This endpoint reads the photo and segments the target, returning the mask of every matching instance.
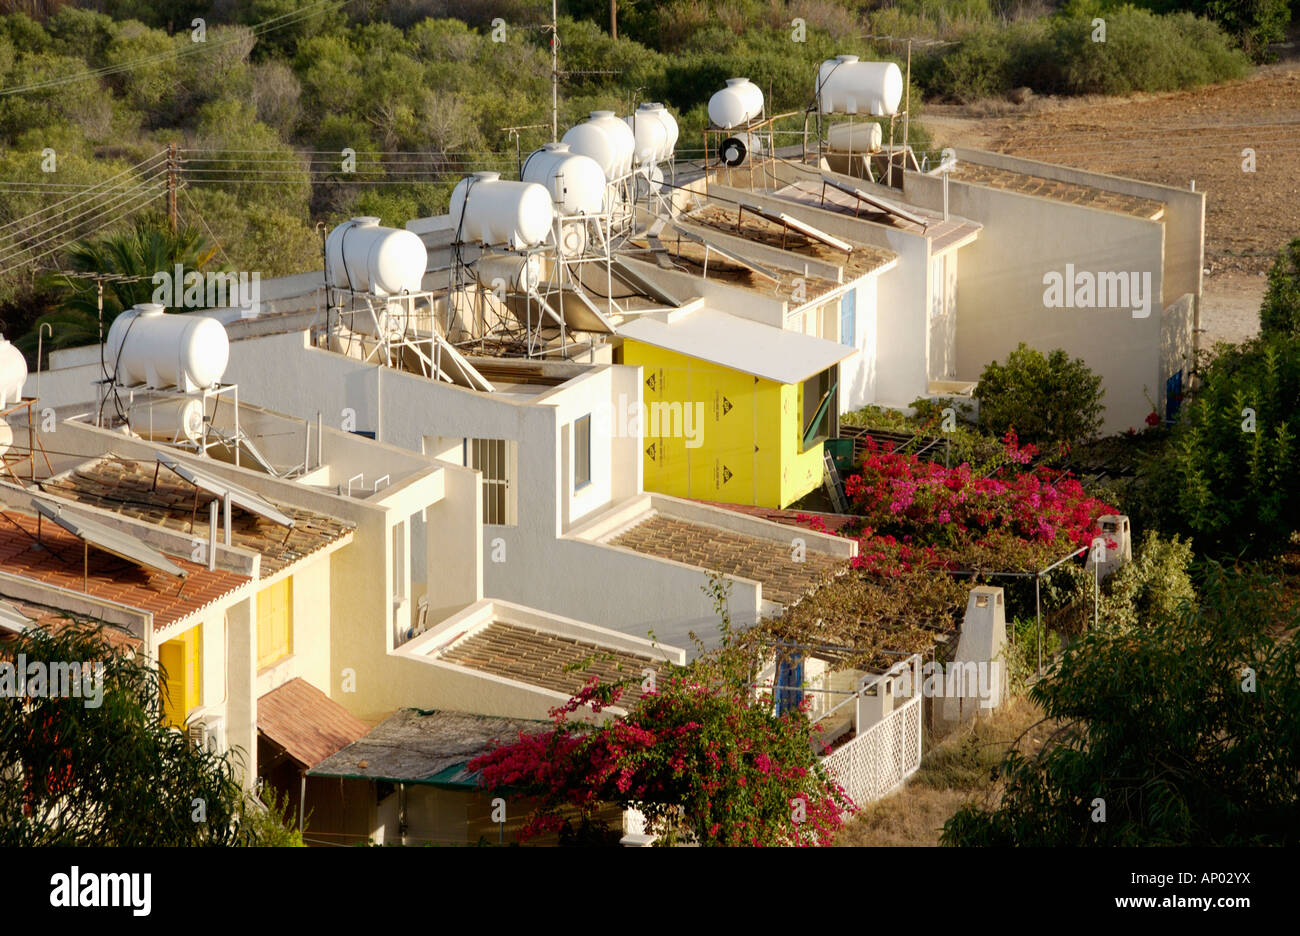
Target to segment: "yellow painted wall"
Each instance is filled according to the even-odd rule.
[[[170,726],[183,727],[187,713],[200,704],[201,676],[201,652],[202,625],[197,625],[178,637],[158,645],[158,662],[164,673],[163,691],[164,719]]]
[[[671,495],[738,504],[785,507],[821,483],[822,445],[801,454],[800,386],[781,384],[629,339],[622,345],[625,364],[643,367],[643,401],[647,409],[643,425],[644,489]],[[701,444],[691,449],[686,438],[662,414],[657,429],[650,418],[655,403],[696,407],[703,403],[703,425],[696,426]]]

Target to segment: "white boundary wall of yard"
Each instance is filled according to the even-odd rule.
[[[1204,194],[961,148],[956,155],[975,163],[1162,201],[1166,206],[1163,222],[952,179],[948,180],[949,211],[983,224],[982,236],[963,253],[957,316],[957,377],[974,381],[990,361],[1001,360],[1022,341],[1044,353],[1060,346],[1072,357],[1081,357],[1103,378],[1106,433],[1140,426],[1151,408],[1147,395],[1163,409],[1165,379],[1170,375],[1171,345],[1190,348],[1190,321],[1196,311],[1171,321],[1163,310],[1189,292],[1199,302],[1203,253]],[[1151,312],[1147,318],[1134,318],[1128,309],[1045,308],[1043,276],[1050,272],[1064,273],[1067,262],[1078,271],[1151,273]],[[942,208],[944,183],[941,176],[909,172],[904,179],[909,202],[928,208]]]

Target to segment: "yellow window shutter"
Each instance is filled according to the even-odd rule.
[[[292,591],[291,578],[287,578],[260,591],[257,596],[258,612],[258,660],[257,665],[259,670],[288,655],[291,651],[292,609]]]

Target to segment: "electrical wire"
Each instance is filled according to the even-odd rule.
[[[53,210],[59,206],[80,196],[84,197],[89,191],[106,185],[130,173],[138,170],[159,158],[167,155],[167,150],[162,150],[134,165],[102,181],[91,186],[89,190],[69,196],[57,202],[0,226],[0,231],[22,223],[36,216]]]
[[[149,199],[166,194],[165,183],[156,180],[116,195],[108,202],[97,204],[86,209],[69,219],[58,223],[36,234],[39,239],[36,243],[18,247],[0,256],[0,266],[13,258],[38,248],[55,240],[66,239],[73,230],[85,223],[82,219],[93,213],[117,210],[123,201],[133,198],[137,193],[155,188],[159,191]],[[95,229],[104,227],[113,222],[95,222]],[[9,271],[10,267],[0,271],[0,275]],[[114,221],[121,219],[121,214]]]

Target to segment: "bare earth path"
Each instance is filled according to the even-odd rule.
[[[1239,341],[1258,331],[1258,308],[1265,286],[1264,274],[1277,250],[1300,233],[1300,66],[1295,62],[1260,69],[1249,79],[1193,90],[1122,98],[1034,99],[1021,107],[994,101],[968,106],[934,105],[921,117],[939,145],[967,145],[1180,187],[1192,184],[1207,194],[1206,269],[1203,315],[1207,344],[1217,340]],[[1248,147],[1254,154],[1254,172],[1243,171]]]

